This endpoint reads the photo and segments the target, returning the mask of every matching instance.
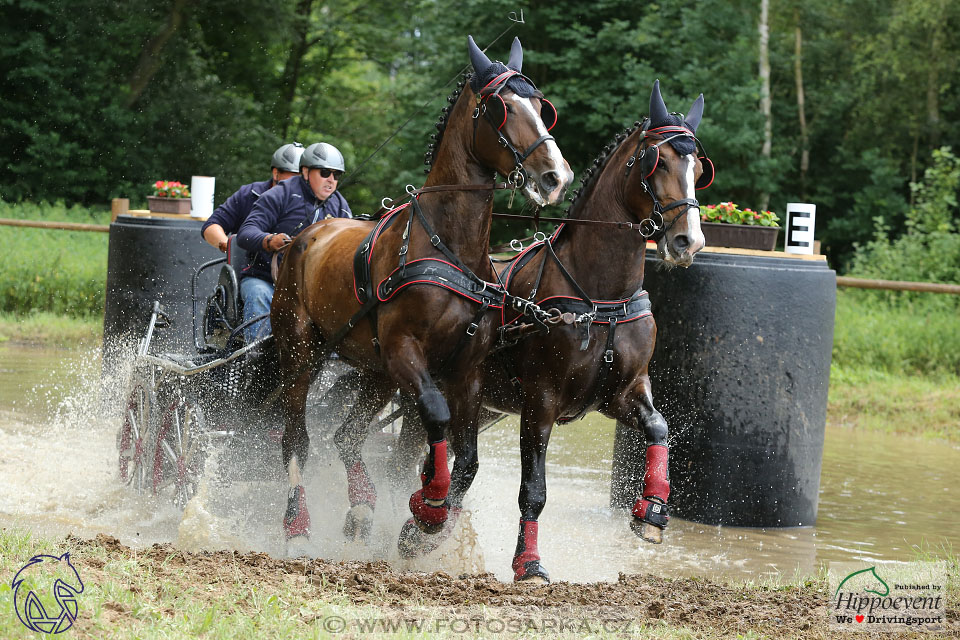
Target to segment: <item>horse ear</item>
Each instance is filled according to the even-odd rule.
[[[522,72],[523,53],[521,44],[518,38],[515,37],[512,44],[509,60],[506,66],[511,69],[518,72]]]
[[[650,120],[652,125],[656,126],[668,119],[668,113],[660,92],[659,80],[656,80],[654,84],[650,99]]]
[[[472,37],[468,35],[468,49],[472,65],[475,71],[479,74],[483,73],[492,63],[486,55],[479,48]]]
[[[701,93],[691,106],[689,113],[685,121],[686,126],[695,133],[697,128],[700,123],[703,114],[704,102],[703,94]]]

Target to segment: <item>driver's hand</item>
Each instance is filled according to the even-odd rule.
[[[271,234],[266,237],[266,249],[271,252],[279,251],[289,244],[292,240],[289,235],[282,233],[277,234]]]

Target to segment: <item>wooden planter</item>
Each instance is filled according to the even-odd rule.
[[[768,227],[752,225],[742,225],[723,223],[700,222],[707,246],[750,249],[772,251],[775,247],[780,227]]]
[[[148,203],[149,210],[153,213],[164,213],[190,215],[191,210],[191,198],[174,198],[166,197],[148,196]]]

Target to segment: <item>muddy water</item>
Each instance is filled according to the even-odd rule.
[[[468,511],[451,540],[426,559],[410,561],[397,558],[396,535],[406,515],[406,501],[415,479],[411,469],[398,487],[380,462],[391,441],[386,435],[373,438],[365,451],[380,493],[370,543],[345,542],[340,531],[347,506],[344,471],[324,433],[314,433],[307,485],[314,532],[309,545],[287,550],[281,541],[279,522],[285,503],[285,481],[266,472],[278,466],[279,449],[261,451],[242,464],[260,468],[259,478],[219,480],[221,470],[237,466],[236,461],[211,457],[200,493],[183,512],[158,499],[134,495],[117,481],[116,433],[120,419],[100,406],[99,352],[65,351],[0,345],[0,526],[18,526],[46,535],[109,533],[134,546],[170,541],[187,550],[227,548],[275,553],[302,552],[334,559],[386,559],[399,568],[443,569],[451,573],[489,571],[508,581],[518,522],[517,493],[519,479],[518,420],[508,418],[481,435],[481,469],[465,505]],[[595,416],[554,430],[548,461],[548,503],[540,519],[540,551],[554,580],[590,581],[615,579],[619,572],[646,572],[662,575],[701,575],[731,579],[814,573],[823,561],[869,558],[879,561],[913,559],[915,547],[958,542],[960,531],[960,448],[914,438],[862,433],[827,427],[817,527],[763,530],[708,526],[673,518],[663,546],[644,544],[629,531],[627,514],[607,507],[614,424]]]

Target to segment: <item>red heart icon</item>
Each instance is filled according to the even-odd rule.
[[[864,615],[858,615],[854,617],[858,623],[862,623],[864,619]]]

